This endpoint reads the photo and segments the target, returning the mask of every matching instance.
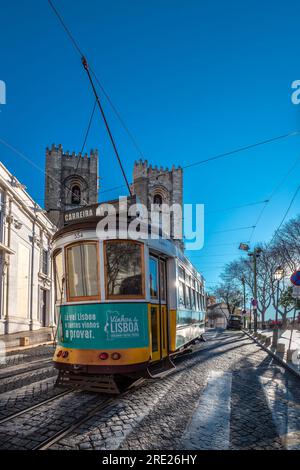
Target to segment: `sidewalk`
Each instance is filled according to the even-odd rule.
[[[273,330],[262,330],[258,329],[256,335],[248,330],[244,331],[249,335],[264,349],[270,354],[274,357],[283,365],[289,369],[296,374],[300,379],[300,331],[296,330],[293,331],[291,344],[289,352],[289,345],[291,333],[291,330],[284,330],[286,331],[278,330],[278,341],[276,349],[272,347]]]
[[[44,327],[37,330],[12,333],[4,335],[0,335],[0,341],[2,348],[4,348],[6,353],[11,351],[20,350],[43,344],[47,344],[51,342],[53,337],[53,330],[49,327]]]

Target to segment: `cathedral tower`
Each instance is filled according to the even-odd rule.
[[[81,207],[98,202],[98,154],[97,150],[91,151],[89,157],[87,154],[83,155],[68,152],[64,153],[61,144],[58,147],[53,144],[51,149],[46,148],[46,165],[45,188],[45,209],[47,210],[49,219],[57,226],[61,212],[77,207]]]
[[[174,204],[179,204],[183,209],[183,171],[181,167],[175,168],[174,164],[170,171],[168,168],[148,166],[147,160],[144,161],[140,160],[134,163],[133,181],[132,190],[138,197],[141,203],[145,205],[150,212],[151,208],[151,204],[167,204],[171,206]],[[183,240],[176,242],[183,249]],[[171,238],[173,234],[171,229]]]

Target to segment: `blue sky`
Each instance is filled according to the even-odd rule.
[[[300,128],[300,107],[291,103],[291,82],[300,78],[299,43],[299,23],[300,5],[298,1],[275,2],[269,1],[149,0],[56,0],[56,5],[67,23],[149,162],[160,165],[186,164]],[[45,0],[0,0],[1,14],[0,46],[1,50],[0,77],[7,84],[7,104],[0,108],[0,136],[29,157],[40,167],[39,171],[0,144],[0,159],[27,187],[30,194],[42,205],[44,194],[44,154],[47,145],[62,143],[64,150],[80,150],[93,103],[93,97],[79,58]],[[208,288],[217,282],[222,266],[240,253],[237,249],[239,241],[249,240],[251,230],[215,232],[254,225],[262,206],[258,205],[225,211],[234,206],[266,200],[300,155],[300,135],[186,170],[184,176],[184,202],[205,204],[205,248],[200,252],[190,252],[191,258],[206,277]],[[300,162],[269,203],[253,235],[252,242],[267,241],[280,221],[299,182]],[[100,155],[100,176],[103,191],[124,183],[102,123],[97,112],[87,143],[87,149],[98,148]],[[133,162],[140,157],[105,101],[105,108],[130,181],[132,177]],[[298,213],[300,195],[292,207],[289,217]],[[118,196],[116,191],[105,193],[105,198]]]

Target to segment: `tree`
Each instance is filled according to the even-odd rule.
[[[265,322],[265,315],[267,310],[270,306],[272,299],[273,278],[272,273],[274,269],[275,261],[270,255],[270,251],[268,245],[259,245],[262,251],[257,259],[257,292],[258,302],[257,309],[261,316],[263,325]],[[239,259],[230,263],[226,266],[222,276],[228,283],[230,279],[242,286],[243,278],[249,295],[254,299],[254,282],[253,263],[252,258],[248,257],[247,258],[241,257]]]
[[[279,302],[278,311],[280,314],[282,318],[283,324],[283,328],[285,328],[287,321],[287,314],[294,308],[295,304],[295,300],[292,295],[292,286],[289,286],[282,292],[279,298]],[[283,309],[281,311],[279,307],[280,305]]]
[[[223,282],[214,290],[214,294],[218,300],[223,302],[226,304],[229,314],[233,314],[235,312],[236,308],[241,307],[243,300],[243,295],[241,291],[231,282]]]
[[[294,271],[299,268],[300,264],[300,215],[296,216],[298,217],[292,219],[286,223],[283,227],[276,232],[273,238],[272,248],[276,254],[278,258],[282,261],[286,269],[286,274],[290,273]]]

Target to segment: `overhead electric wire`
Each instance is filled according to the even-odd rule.
[[[24,160],[26,161],[35,168],[41,172],[45,175],[48,176],[56,183],[61,187],[70,191],[70,189],[63,183],[55,178],[42,168],[38,165],[31,159],[21,152],[15,147],[6,141],[0,138],[0,143],[19,156]],[[74,194],[72,190],[71,189],[71,193]],[[86,204],[85,200],[82,201]]]
[[[289,203],[288,207],[285,212],[283,217],[279,225],[275,231],[272,238],[270,243],[272,243],[273,240],[285,221],[286,218],[298,193],[300,189],[300,185],[298,185]]]
[[[135,138],[132,133],[129,129],[116,107],[113,103],[109,95],[100,80],[91,66],[90,67],[91,73],[94,77],[100,88],[103,94],[107,100],[120,123],[124,129],[140,157],[144,159],[143,153]],[[51,0],[48,0],[48,2],[53,11],[59,20],[62,26],[72,43],[74,47],[78,53],[81,57],[88,57],[83,52],[80,47],[78,43],[75,39],[69,28],[67,26],[61,14],[60,14]]]
[[[259,222],[260,221],[269,201],[270,200],[266,200],[264,205],[259,213],[259,214],[256,221],[252,231],[249,238],[249,243],[251,243],[252,238],[254,234],[256,228]]]
[[[251,144],[247,146],[242,147],[223,153],[210,157],[206,159],[183,166],[182,169],[186,169],[192,167],[205,163],[215,160],[223,158],[243,151],[269,143],[287,138],[295,135],[299,135],[300,134],[300,130],[296,130],[285,134],[268,139]]]
[[[47,0],[50,6],[59,20],[67,34],[73,45],[81,57],[81,61],[85,70],[86,70],[92,89],[94,94],[102,117],[107,131],[111,142],[125,181],[128,191],[131,196],[131,189],[128,181],[126,175],[119,153],[117,149],[115,141],[110,128],[101,103],[90,72],[88,63],[85,55],[74,38],[70,30],[67,26],[63,18],[56,8],[51,0]],[[100,83],[99,79],[97,77],[97,83]],[[102,84],[100,89],[103,89]],[[91,73],[95,76],[94,72]]]
[[[86,143],[90,130],[94,114],[96,107],[97,101],[95,100],[92,111],[84,137],[83,143],[81,149],[80,154],[83,154]],[[74,173],[74,175],[77,175],[78,170],[80,162],[82,161],[80,157],[78,156],[77,164]],[[72,193],[72,188],[66,186],[66,189],[68,189],[68,191]]]
[[[84,138],[84,140],[82,145],[81,152],[79,153],[83,154],[84,150],[87,140],[90,130],[94,115],[97,103],[97,101],[95,100],[92,111],[86,131]]]
[[[208,214],[210,214],[215,213],[228,211],[233,210],[250,206],[258,205],[269,202],[267,201],[269,200],[265,200],[263,201],[259,201],[251,203],[247,203],[242,205],[230,207],[228,208],[221,209],[210,211],[205,212]]]
[[[107,131],[111,142],[121,170],[126,183],[126,185],[130,195],[132,194],[132,192],[121,160],[114,138],[111,131],[107,120],[102,106],[96,89],[92,78],[90,73],[88,64],[85,58],[86,57],[82,57],[82,62],[83,66],[87,73],[94,94],[100,111]]]
[[[247,226],[243,227],[240,227],[231,229],[227,229],[213,232],[214,233],[220,233],[233,231],[244,230],[249,229],[255,227],[253,226]]]
[[[218,159],[237,153],[242,152],[249,149],[286,138],[296,135],[300,135],[300,130],[294,131],[273,138],[251,144],[247,146],[235,149],[231,151],[226,152],[222,154],[219,154],[197,162],[183,166],[182,165],[182,169],[186,169],[191,167],[212,161]],[[270,202],[270,200],[278,190],[279,188],[287,178],[292,171],[299,162],[300,160],[300,156],[272,193],[270,197],[264,201],[258,202],[253,204],[266,203]],[[107,188],[106,192],[112,191],[116,188],[108,189]],[[119,186],[119,188],[126,186]],[[252,203],[248,204],[252,205]],[[235,207],[238,208],[239,206]],[[228,209],[223,209],[226,210]]]
[[[267,200],[264,202],[266,202],[259,214],[256,222],[249,239],[249,244],[250,244],[254,234],[256,228],[261,219],[264,212],[269,202],[271,201],[282,185],[287,179],[292,172],[299,163],[300,161],[300,155],[295,162],[293,164],[288,171],[284,176],[279,183],[274,189]]]

